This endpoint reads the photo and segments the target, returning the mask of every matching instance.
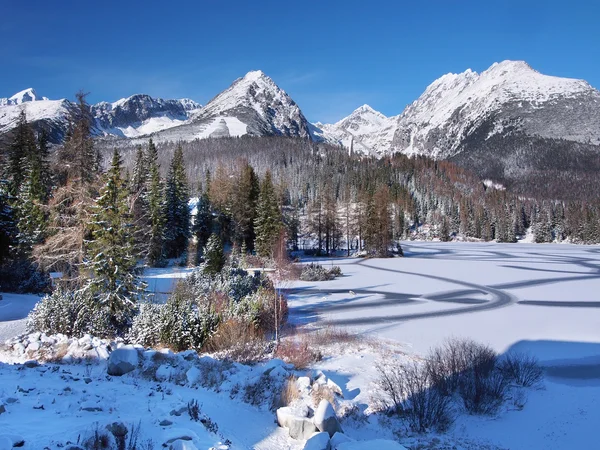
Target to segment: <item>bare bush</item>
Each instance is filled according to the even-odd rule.
[[[416,432],[425,432],[432,429],[441,432],[446,431],[454,421],[454,413],[451,406],[451,399],[442,392],[433,381],[429,370],[422,364],[415,362],[408,364],[378,365],[379,378],[377,383],[384,397],[382,399],[390,409],[406,419],[411,429]]]
[[[444,395],[449,396],[458,393],[466,410],[474,414],[494,414],[507,398],[508,384],[506,379],[497,367],[498,358],[497,354],[492,348],[469,339],[452,339],[445,342],[442,346],[432,349],[428,357],[426,365],[431,380]]]
[[[231,319],[220,324],[215,334],[210,337],[204,348],[205,351],[216,353],[220,353],[224,356],[240,363],[254,363],[262,360],[265,356],[267,345],[264,335],[252,324],[247,323],[241,320]]]
[[[498,367],[501,372],[510,382],[523,387],[531,387],[539,385],[543,377],[543,370],[538,361],[534,356],[525,353],[517,352],[506,354],[499,362]]]
[[[493,370],[489,373],[479,372],[476,369],[467,371],[461,375],[459,394],[467,411],[474,414],[483,414],[488,415],[495,414],[506,400],[508,393],[508,384],[506,378],[497,370]]]
[[[498,355],[489,347],[468,339],[449,339],[442,346],[432,349],[429,354],[427,360],[427,367],[433,382],[438,386],[441,391],[448,395],[458,391],[463,375],[468,371],[474,369],[478,375],[485,375],[490,373],[494,369]]]
[[[286,381],[280,395],[280,406],[288,406],[292,404],[300,398],[300,392],[296,384],[297,378],[292,374]]]
[[[187,405],[188,414],[189,414],[191,420],[196,422],[200,421],[200,417],[201,413],[200,409],[200,405],[197,400],[191,400]]]
[[[333,407],[336,403],[335,394],[331,388],[326,385],[320,384],[313,387],[311,393],[312,400],[315,407],[317,407],[321,401],[321,400],[326,399]]]
[[[281,341],[278,345],[275,352],[276,357],[294,365],[296,369],[305,369],[315,362],[321,359],[321,353],[311,350],[310,339],[306,334],[302,334]]]

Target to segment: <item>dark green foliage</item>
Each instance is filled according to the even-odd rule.
[[[215,234],[211,234],[203,251],[204,260],[203,271],[209,274],[216,274],[221,271],[225,263],[225,259],[223,247],[220,238]]]
[[[259,180],[253,168],[246,162],[244,162],[233,193],[233,197],[231,203],[231,213],[234,226],[234,243],[241,248],[243,245],[250,253],[254,250],[256,209],[259,195]]]
[[[148,243],[147,254],[147,261],[150,266],[156,266],[161,264],[164,258],[165,222],[165,207],[163,191],[163,187],[160,176],[157,150],[151,138],[149,141],[145,165],[148,169],[148,176],[146,180],[146,186],[148,213],[148,234],[146,238]]]
[[[273,250],[283,224],[279,205],[273,184],[270,171],[267,171],[261,185],[255,222],[255,226],[256,240],[255,244],[257,255],[267,257],[272,256]]]
[[[199,198],[197,206],[197,212],[194,218],[194,222],[192,228],[192,234],[194,235],[199,253],[202,252],[208,241],[213,229],[213,219],[209,197],[205,191]],[[202,256],[200,253],[198,257]]]
[[[88,257],[87,266],[91,273],[91,277],[85,289],[93,295],[97,302],[108,310],[115,329],[120,330],[128,324],[135,309],[140,291],[140,282],[134,271],[137,262],[135,257],[133,243],[133,231],[127,201],[127,190],[121,175],[121,161],[118,151],[115,149],[110,168],[106,176],[106,181],[94,208],[92,216],[92,236],[88,246],[87,253]]]
[[[183,161],[183,155],[182,148],[179,146],[175,152],[170,166],[165,188],[165,205],[164,209],[165,223],[165,249],[167,258],[173,258],[180,257],[186,250],[190,233],[190,213],[188,204],[189,200],[189,189]]]
[[[36,146],[35,139],[32,128],[27,122],[27,118],[24,110],[22,110],[19,116],[16,128],[13,131],[12,141],[8,149],[8,160],[5,175],[9,182],[8,189],[8,193],[14,197],[18,195],[22,184],[26,177],[26,170],[28,161],[36,152]]]

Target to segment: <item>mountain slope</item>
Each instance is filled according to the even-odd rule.
[[[494,65],[480,74],[468,70],[460,74],[447,74],[432,83],[418,99],[406,108],[398,118],[398,125],[390,150],[411,154],[423,154],[436,158],[448,158],[465,150],[468,145],[480,144],[493,136],[518,133],[546,138],[562,138],[579,142],[593,141],[600,144],[600,93],[584,81],[543,75],[534,70],[523,61],[505,61]],[[477,136],[477,142],[468,142],[473,136]],[[480,133],[483,126],[487,132]]]
[[[251,71],[241,78],[235,80],[229,88],[219,94],[203,107],[197,113],[190,122],[156,134],[153,138],[159,141],[168,141],[191,140],[199,138],[251,135],[255,136],[278,135],[306,138],[311,136],[311,127],[298,106],[287,93],[278,87],[273,80],[261,71]]]
[[[91,106],[91,112],[94,119],[94,134],[102,136],[135,137],[152,133],[185,123],[202,107],[191,99],[165,100],[142,94],[137,94],[125,99],[119,100],[113,103],[103,102]],[[69,110],[73,107],[73,103],[67,100],[51,100],[37,95],[34,89],[30,88],[16,94],[9,98],[0,98],[0,135],[7,133],[16,125],[18,116],[24,111],[29,121],[37,131],[45,130],[51,143],[60,143],[64,137],[69,125]]]
[[[92,113],[96,120],[96,127],[99,132],[105,135],[111,135],[123,137],[135,137],[148,134],[179,125],[187,121],[193,113],[202,107],[191,99],[171,100],[156,99],[144,94],[137,94],[126,99],[122,99],[112,103],[103,102],[92,106]]]
[[[331,143],[338,143],[355,152],[363,153],[367,154],[371,153],[380,154],[384,153],[390,148],[397,125],[396,121],[398,117],[393,117],[389,118],[367,105],[363,105],[355,110],[347,117],[334,124],[324,124],[318,123],[313,126],[317,129],[312,133],[321,139]]]

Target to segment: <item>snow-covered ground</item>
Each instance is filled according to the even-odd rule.
[[[329,282],[295,282],[289,288],[290,321],[318,330],[325,325],[344,328],[359,336],[359,343],[342,344],[324,352],[325,358],[314,365],[343,390],[343,401],[363,411],[373,400],[374,363],[390,354],[403,359],[419,358],[449,337],[468,337],[490,345],[501,353],[522,349],[538,357],[547,372],[542,390],[527,390],[527,403],[522,411],[508,403],[496,417],[480,417],[461,414],[451,430],[438,441],[411,435],[373,419],[344,423],[344,431],[354,439],[397,438],[408,448],[517,449],[584,449],[595,447],[597,425],[600,421],[600,300],[600,246],[520,244],[404,242],[405,258],[320,260],[321,265],[340,265],[344,276]],[[37,441],[28,441],[24,448],[35,449],[37,443],[71,439],[97,423],[142,421],[142,433],[152,437],[158,445],[169,439],[174,428],[194,431],[196,448],[208,448],[226,438],[232,441],[231,448],[285,449],[302,447],[302,442],[292,440],[276,424],[270,410],[252,407],[230,392],[234,384],[253,380],[265,369],[238,367],[220,393],[184,382],[147,380],[127,375],[121,378],[107,377],[103,360],[89,366],[78,364],[45,365],[29,369],[0,363],[0,404],[5,404],[7,413],[0,414],[0,435],[7,433],[38,435]],[[23,318],[38,298],[5,294],[0,304],[0,335],[2,339],[23,331]],[[218,424],[221,435],[209,432],[199,424],[190,422],[187,412],[180,417],[169,413],[197,397],[205,412]],[[152,270],[144,275],[150,290],[163,294],[171,291],[177,279],[186,275],[187,269]],[[102,405],[103,411],[82,410],[79,403]],[[158,425],[163,419],[174,422],[168,426]],[[11,360],[0,353],[0,362]]]

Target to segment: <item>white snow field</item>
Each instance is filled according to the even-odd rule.
[[[547,372],[541,389],[526,389],[527,401],[522,410],[510,401],[494,416],[470,416],[462,411],[447,434],[414,435],[390,420],[373,417],[341,421],[346,435],[357,440],[396,439],[408,449],[462,449],[561,450],[597,448],[597,426],[600,421],[600,246],[474,243],[403,242],[406,258],[382,259],[339,258],[318,260],[321,265],[340,265],[344,276],[329,282],[294,282],[285,286],[289,293],[290,321],[316,330],[331,325],[359,335],[359,342],[334,344],[321,350],[325,358],[310,368],[313,376],[321,372],[341,389],[343,396],[336,400],[338,412],[355,406],[359,414],[373,404],[376,361],[388,358],[412,359],[423,357],[429,349],[450,337],[467,337],[490,345],[501,353],[522,349],[538,357]],[[57,338],[56,348],[65,348],[67,358],[30,368],[22,364],[33,349],[44,346],[49,338],[33,334],[0,349],[0,406],[0,449],[7,435],[25,439],[24,449],[55,449],[111,422],[140,423],[142,439],[152,438],[156,449],[174,437],[190,437],[178,448],[301,449],[305,441],[291,439],[275,422],[275,415],[264,406],[259,408],[243,402],[244,385],[255,383],[267,369],[272,380],[308,373],[273,362],[252,367],[235,364],[226,369],[217,391],[202,384],[206,377],[202,367],[211,358],[169,353],[156,357],[150,350],[141,354],[141,369],[121,377],[106,376],[107,343],[90,337],[66,342],[64,337]],[[24,317],[39,297],[5,294],[0,303],[0,339],[24,332]],[[151,290],[164,296],[189,269],[167,268],[149,271],[144,276]],[[172,415],[197,398],[204,413],[219,425],[217,434],[190,420],[187,411]],[[148,366],[159,365],[148,376]]]

